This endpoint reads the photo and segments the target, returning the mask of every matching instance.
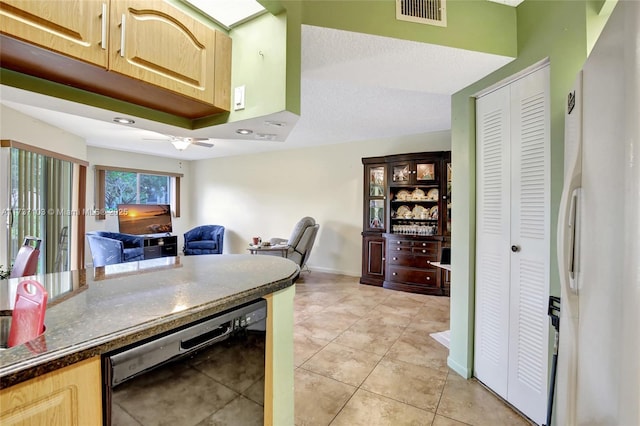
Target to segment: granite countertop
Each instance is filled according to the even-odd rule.
[[[112,265],[92,270],[37,276],[37,280],[48,282],[46,286],[51,296],[46,313],[44,334],[30,342],[0,351],[0,389],[94,356],[99,355],[259,298],[292,285],[299,272],[298,266],[289,260],[273,256],[245,255],[214,255],[171,257]],[[6,310],[18,280],[3,280],[0,289],[0,311]]]

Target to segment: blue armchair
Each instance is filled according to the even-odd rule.
[[[135,235],[111,232],[103,231],[86,232],[93,260],[93,266],[98,267],[107,265],[133,261],[144,260],[144,241],[143,237]]]
[[[204,225],[193,228],[184,234],[184,247],[183,251],[185,255],[218,254],[222,254],[223,248],[224,230],[225,230],[224,226],[216,225]]]

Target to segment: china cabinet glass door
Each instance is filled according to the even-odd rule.
[[[369,203],[368,222],[367,227],[371,230],[385,230],[385,166],[368,166]]]

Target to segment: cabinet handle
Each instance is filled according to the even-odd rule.
[[[422,253],[426,253],[426,250],[422,250]]]
[[[430,281],[430,277],[428,275],[426,278],[427,281]]]
[[[396,241],[396,244],[401,244],[401,242],[400,241]]]
[[[399,251],[402,249],[399,247],[395,250]]]
[[[121,26],[121,39],[120,56],[124,58],[125,56],[125,46],[126,26],[126,15],[122,13]]]
[[[383,257],[382,260],[383,262],[386,261],[386,258]]]
[[[100,16],[101,20],[101,41],[100,45],[103,50],[106,50],[107,38],[107,24],[108,20],[107,9],[107,4],[103,2],[102,7],[102,12]]]
[[[396,259],[397,261],[397,257],[393,257],[394,262]]]
[[[395,272],[393,272],[392,275],[395,276],[398,274]]]

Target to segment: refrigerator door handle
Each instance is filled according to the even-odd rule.
[[[580,234],[579,225],[579,210],[581,190],[580,188],[576,188],[572,191],[569,212],[569,219],[567,226],[569,245],[568,249],[569,251],[568,267],[569,275],[569,287],[574,293],[578,294],[578,286],[577,273],[579,268],[578,261],[579,238]]]
[[[579,270],[577,262],[579,254],[579,225],[580,217],[579,212],[581,181],[582,180],[580,163],[581,155],[581,149],[579,147],[574,166],[570,174],[565,181],[565,188],[561,196],[558,224],[558,235],[557,239],[558,249],[558,260],[561,286],[574,294],[578,294],[579,290],[578,274]]]

